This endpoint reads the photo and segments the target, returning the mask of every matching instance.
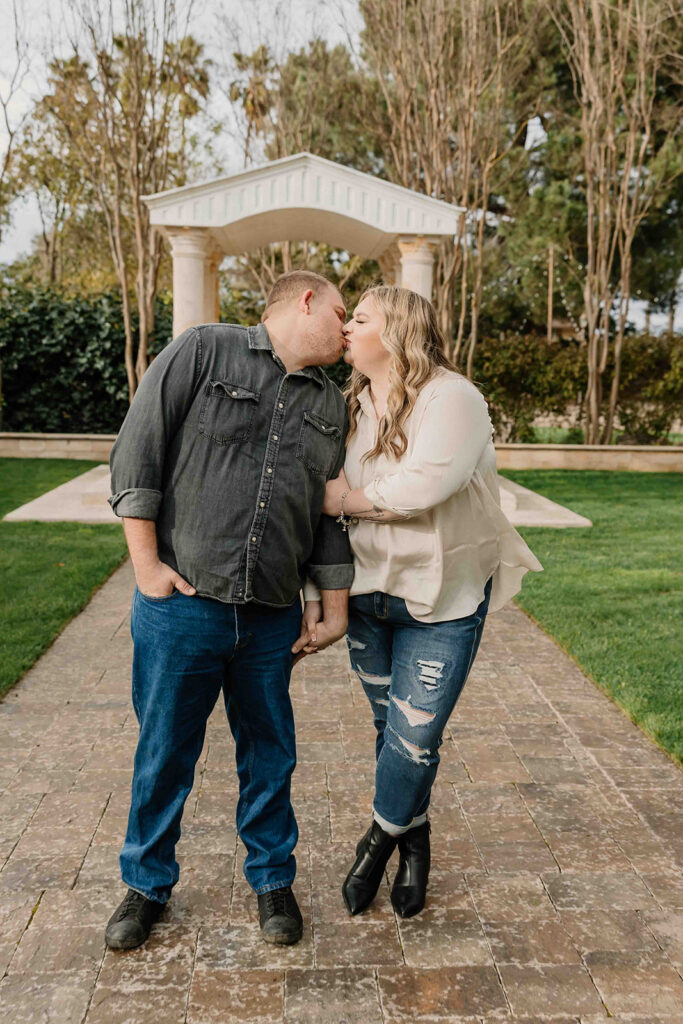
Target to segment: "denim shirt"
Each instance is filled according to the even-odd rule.
[[[155,520],[159,556],[197,589],[198,594],[230,603],[257,602],[278,607],[292,604],[307,575],[321,589],[348,589],[354,574],[349,539],[334,519],[321,513],[326,481],[338,475],[344,461],[348,417],[342,393],[319,367],[308,367],[289,374],[272,347],[266,328],[215,324],[188,328],[152,361],[141,382],[111,452],[112,508],[118,516]]]

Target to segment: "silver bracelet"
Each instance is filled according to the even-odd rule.
[[[342,531],[345,533],[353,520],[344,513],[343,504],[345,499],[348,495],[350,491],[346,490],[341,496],[340,509],[340,513],[336,520],[336,521],[342,525]]]

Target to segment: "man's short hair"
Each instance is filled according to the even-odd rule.
[[[338,291],[335,285],[320,274],[306,270],[294,270],[280,276],[273,285],[267,297],[262,317],[265,318],[275,303],[292,301],[305,290],[312,289],[317,295],[325,288],[331,288]]]

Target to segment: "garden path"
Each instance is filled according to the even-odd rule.
[[[232,742],[220,708],[213,715],[183,825],[180,885],[146,947],[125,954],[104,950],[104,923],[123,894],[116,863],[126,820],[136,725],[129,698],[130,642],[127,614],[134,580],[126,562],[0,705],[0,978],[0,1019],[17,1024],[218,1024],[397,1024],[403,1022],[542,1024],[679,1024],[683,1018],[683,901],[681,812],[681,771],[514,605],[490,618],[476,666],[446,733],[432,813],[434,865],[426,910],[412,921],[395,919],[386,880],[370,912],[351,920],[342,906],[340,887],[357,839],[368,825],[372,793],[372,730],[364,697],[351,674],[343,643],[296,667],[292,685],[300,750],[292,791],[301,829],[296,890],[305,918],[304,940],[285,950],[261,942],[253,898],[241,875],[242,850],[233,828],[236,794]]]
[[[119,522],[107,502],[111,492],[109,468],[105,464],[95,467],[47,492],[8,513],[5,517],[8,521],[39,521],[58,522],[74,521],[90,523],[112,523]],[[499,477],[501,506],[509,521],[515,526],[543,526],[555,528],[576,527],[591,527],[591,520],[531,490],[503,477]]]

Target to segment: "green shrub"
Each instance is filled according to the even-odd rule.
[[[10,285],[2,288],[0,296],[0,359],[2,367],[3,416],[1,429],[18,432],[113,433],[118,430],[128,407],[128,390],[124,362],[124,335],[120,296],[112,292],[86,298],[69,296],[44,288]],[[159,350],[171,337],[172,310],[169,304],[157,301],[156,334],[151,340],[150,351]]]
[[[675,419],[683,414],[683,345],[680,337],[673,335],[651,336],[647,334],[625,338],[618,408],[618,416],[623,431],[618,438],[619,443],[647,444],[668,443],[671,429]]]
[[[88,298],[68,296],[59,292],[9,283],[0,286],[0,359],[2,371],[3,430],[76,433],[116,433],[128,409],[128,392],[124,363],[124,338],[120,296],[112,292]],[[487,399],[498,441],[534,442],[540,436],[532,426],[538,415],[553,415],[570,421],[562,430],[562,440],[579,444],[583,436],[580,423],[582,400],[586,382],[585,349],[574,339],[547,342],[544,336],[508,334],[481,339],[475,355],[474,378]],[[627,337],[624,346],[621,395],[618,410],[622,442],[648,443],[665,441],[683,402],[683,350],[680,337],[653,337],[641,335]],[[158,351],[172,338],[172,305],[169,297],[157,299],[155,336],[150,341],[150,353]],[[351,370],[342,360],[325,371],[342,388]],[[240,312],[235,301],[225,301],[223,319],[233,319]]]
[[[566,415],[569,409],[579,409],[586,378],[585,362],[579,341],[571,339],[549,343],[543,338],[533,335],[504,334],[497,338],[490,337],[481,340],[475,353],[473,377],[487,399],[498,441],[530,443],[536,439],[532,421],[540,414]]]

